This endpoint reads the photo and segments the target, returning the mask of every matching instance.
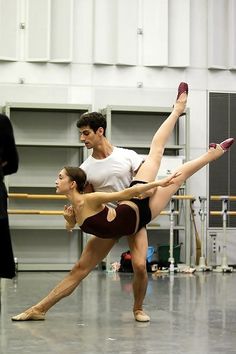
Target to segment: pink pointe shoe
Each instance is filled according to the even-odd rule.
[[[228,151],[232,144],[234,143],[235,139],[233,138],[229,138],[225,140],[219,144],[221,148],[222,148],[224,152]],[[214,148],[214,150],[217,146],[217,144],[215,143],[210,143],[209,148]]]
[[[178,99],[182,93],[186,92],[187,96],[188,94],[188,84],[184,82],[182,82],[179,84],[178,91],[178,92],[176,100],[178,100]]]

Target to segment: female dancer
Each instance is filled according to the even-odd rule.
[[[122,236],[133,235],[159,214],[165,207],[173,195],[179,188],[185,180],[210,162],[217,159],[224,154],[234,142],[233,138],[228,139],[219,144],[211,143],[208,152],[198,158],[183,165],[171,176],[160,181],[154,181],[158,171],[166,142],[173,129],[178,117],[183,113],[186,103],[188,91],[188,87],[186,83],[181,83],[179,87],[177,99],[172,112],[155,134],[152,141],[149,155],[139,170],[134,181],[131,183],[131,187],[119,192],[108,193],[98,192],[83,194],[83,190],[86,183],[86,176],[83,170],[77,167],[64,167],[60,172],[56,181],[56,191],[61,194],[65,194],[71,203],[72,208],[65,207],[65,217],[67,221],[67,228],[72,229],[77,222],[81,229],[98,237],[119,238]],[[61,299],[71,294],[78,285],[82,279],[76,278],[76,264],[67,277],[66,277],[42,300],[37,304],[24,312],[12,318],[14,321],[37,320],[41,320],[45,319],[45,313],[56,303]],[[104,204],[112,201],[119,201],[118,206],[114,209],[109,208]]]

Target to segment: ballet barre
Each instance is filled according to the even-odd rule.
[[[63,215],[63,211],[55,210],[36,210],[30,209],[32,210],[26,209],[8,209],[8,214],[16,214],[20,215],[24,214],[37,215]]]
[[[210,215],[215,216],[220,216],[225,212],[223,211],[210,211]],[[227,215],[232,216],[236,216],[236,211],[228,211],[227,209],[226,214]]]
[[[195,197],[191,195],[174,195],[171,199],[169,205],[169,210],[164,210],[159,214],[163,216],[168,215],[170,220],[169,250],[170,257],[169,258],[170,266],[169,270],[174,272],[174,264],[175,262],[173,253],[174,245],[174,217],[180,214],[179,210],[175,210],[175,201],[187,201],[189,202],[195,200]],[[9,193],[8,195],[9,199],[23,199],[34,200],[32,199],[39,200],[67,200],[66,196],[62,195],[40,194],[16,193]],[[8,211],[9,214],[22,215],[56,215],[62,216],[65,212],[62,210],[55,210],[21,209],[15,209],[9,208]],[[189,240],[188,233],[190,234],[190,224],[188,228],[187,226],[185,231],[186,253],[186,260],[190,259],[190,244]]]
[[[218,195],[213,195],[209,198],[213,201],[221,201],[222,203],[222,210],[220,211],[210,211],[210,215],[215,216],[222,216],[223,237],[223,250],[221,258],[221,266],[216,267],[215,271],[220,272],[232,272],[233,268],[228,266],[227,255],[227,216],[234,216],[236,215],[236,211],[229,211],[228,208],[228,201],[236,201],[236,196]]]
[[[66,196],[62,195],[58,195],[42,194],[35,194],[17,193],[9,193],[8,196],[9,198],[14,199],[40,199],[45,200],[43,199],[52,200],[62,200],[67,199]]]
[[[191,195],[173,195],[171,199],[169,205],[169,212],[168,212],[170,220],[170,227],[169,248],[169,260],[170,264],[169,269],[170,272],[174,272],[174,266],[175,262],[173,250],[174,250],[174,216],[178,214],[179,214],[179,212],[175,210],[175,201],[182,200],[190,202],[191,201],[195,200],[195,197]],[[185,234],[186,252],[186,259],[190,258],[190,243],[186,241],[188,240],[187,234],[187,230],[185,230]]]
[[[236,196],[232,196],[220,195],[213,195],[209,198],[213,201],[227,200],[230,201],[236,201]]]
[[[66,196],[62,195],[44,194],[37,194],[17,193],[9,193],[7,198],[14,199],[43,200],[65,200]],[[41,210],[35,209],[37,210],[31,209],[8,209],[8,214],[16,214],[21,215],[25,214],[32,215],[63,215],[63,210]]]
[[[62,215],[65,213],[61,210],[43,210],[25,209],[8,209],[8,214],[23,214],[40,215]],[[160,215],[170,215],[169,211],[162,211]],[[175,211],[174,214],[177,215],[180,213],[177,211]]]
[[[195,200],[195,197],[191,195],[173,195],[171,198],[171,199],[176,200]]]
[[[207,240],[206,229],[206,225],[207,210],[206,206],[207,198],[203,196],[199,196],[200,206],[199,213],[201,225],[201,233],[200,248],[200,252],[199,263],[196,269],[196,271],[205,271],[212,270],[212,267],[207,265],[206,258],[206,244]]]

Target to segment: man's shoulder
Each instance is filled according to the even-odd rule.
[[[81,163],[80,167],[82,168],[88,165],[91,161],[92,160],[91,155],[89,156]]]
[[[138,155],[135,151],[127,148],[119,147],[114,147],[114,153],[118,153],[126,155],[124,156],[131,155]]]

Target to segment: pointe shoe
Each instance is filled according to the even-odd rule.
[[[27,314],[27,312],[19,313],[21,314],[12,317],[11,320],[14,321],[34,321],[45,320],[45,314],[41,313],[35,313],[32,311],[28,312]]]
[[[179,83],[178,92],[176,100],[177,101],[182,93],[183,93],[185,92],[188,96],[188,84],[184,82],[182,82],[180,84]]]
[[[219,144],[221,148],[222,148],[224,152],[228,151],[232,144],[234,143],[235,139],[233,138],[229,138],[225,140]],[[210,143],[209,148],[214,148],[214,150],[217,146],[217,144],[215,143]]]
[[[180,94],[186,93],[187,96],[188,94],[188,84],[184,82],[182,82],[179,84],[177,98],[176,97],[176,102],[177,104],[179,97],[182,95]],[[179,115],[179,117],[180,117],[186,114],[184,112]],[[173,106],[174,108],[174,105]]]
[[[150,317],[142,310],[137,310],[135,311],[134,312],[134,317],[136,321],[141,322],[148,322],[150,321]]]

